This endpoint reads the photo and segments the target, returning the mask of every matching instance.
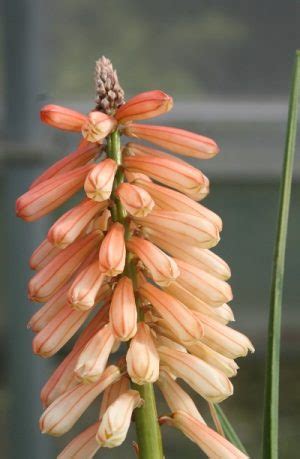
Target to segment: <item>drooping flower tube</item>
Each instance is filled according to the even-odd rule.
[[[167,113],[173,106],[173,98],[159,90],[142,92],[125,103],[123,90],[109,60],[103,57],[96,64],[96,107],[87,114],[56,105],[47,105],[41,109],[41,121],[55,128],[83,134],[77,149],[58,161],[34,180],[29,189],[17,200],[16,209],[17,215],[27,221],[34,221],[57,209],[80,191],[81,195],[75,205],[60,215],[31,256],[29,265],[35,272],[28,286],[29,298],[44,305],[33,314],[28,326],[34,333],[33,352],[45,358],[53,356],[69,341],[74,339],[73,346],[42,388],[41,397],[45,410],[40,420],[41,431],[53,435],[61,435],[70,430],[87,408],[103,393],[99,417],[65,447],[58,458],[93,458],[99,448],[111,448],[119,445],[125,440],[134,412],[140,458],[148,448],[148,457],[162,458],[158,422],[152,385],[157,383],[172,414],[160,417],[160,421],[180,429],[210,457],[243,458],[244,454],[208,426],[199,411],[196,404],[180,384],[181,379],[209,403],[219,403],[234,392],[230,378],[236,375],[238,368],[235,359],[254,350],[248,338],[228,325],[235,318],[228,303],[233,297],[228,281],[231,275],[229,265],[211,250],[219,242],[223,222],[216,213],[199,203],[209,193],[209,181],[203,172],[173,154],[208,160],[219,152],[217,144],[207,137],[177,128],[138,123]],[[120,141],[123,134],[135,140],[122,146]],[[138,143],[138,138],[153,145]],[[152,434],[145,443],[150,428]]]

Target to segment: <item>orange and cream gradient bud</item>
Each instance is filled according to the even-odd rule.
[[[60,253],[60,249],[59,248],[54,246],[50,243],[48,239],[44,239],[39,246],[35,249],[30,258],[29,265],[32,270],[39,270],[44,267]]]
[[[147,216],[152,210],[155,204],[149,193],[144,189],[132,184],[127,183],[123,183],[116,188],[115,194],[116,194],[127,211],[127,212],[133,216],[142,217]]]
[[[41,109],[40,114],[41,121],[55,128],[69,131],[80,132],[84,123],[87,121],[87,117],[76,111],[62,106],[50,104],[45,106]]]
[[[132,280],[125,276],[118,281],[118,283],[114,291],[110,307],[110,322],[114,336],[121,341],[127,341],[135,335],[137,330],[137,310],[133,287]]]
[[[72,284],[68,292],[68,300],[72,307],[78,310],[82,310],[83,311],[88,310],[94,306],[96,302],[97,295],[104,281],[105,277],[99,270],[98,256],[94,261],[79,273]]]
[[[82,135],[87,141],[92,142],[100,142],[117,127],[117,121],[113,117],[109,116],[104,113],[97,111],[93,111],[89,113],[89,114],[86,120],[81,126]]]
[[[117,163],[113,160],[108,158],[98,164],[91,170],[87,176],[84,184],[84,188],[86,193],[89,198],[99,202],[104,201],[110,197],[112,189],[114,178],[117,168]]]
[[[142,401],[138,391],[133,390],[129,390],[118,397],[108,408],[103,416],[96,436],[97,441],[101,447],[113,448],[122,444],[126,437],[129,428],[133,410],[141,405]]]
[[[116,222],[111,227],[103,240],[100,248],[99,257],[99,266],[101,272],[108,276],[115,276],[122,273],[124,269],[125,264],[126,250],[124,236],[125,232],[123,224]]]
[[[171,110],[173,106],[173,99],[165,93],[158,90],[148,91],[137,95],[132,98],[118,109],[115,115],[115,117],[119,123],[123,124],[135,120],[143,120],[159,116]]]
[[[137,384],[140,385],[157,381],[159,374],[159,356],[154,343],[149,326],[143,322],[139,322],[137,332],[131,341],[126,355],[127,369],[129,375],[132,381]]]

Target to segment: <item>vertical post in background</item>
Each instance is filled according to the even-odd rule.
[[[10,450],[8,456],[12,459],[26,458],[37,459],[52,459],[55,455],[52,441],[39,433],[38,420],[42,410],[39,398],[39,391],[49,371],[49,363],[31,355],[31,334],[26,328],[26,324],[31,314],[35,309],[29,303],[26,297],[26,285],[29,277],[28,258],[32,250],[44,237],[48,223],[46,217],[39,223],[25,226],[24,222],[17,220],[14,214],[15,198],[24,192],[33,178],[40,172],[45,155],[39,146],[41,137],[40,133],[38,111],[44,93],[45,79],[43,73],[43,64],[47,59],[47,51],[43,46],[43,37],[46,18],[43,9],[45,3],[38,0],[4,0],[3,5],[4,20],[5,84],[5,109],[4,132],[6,141],[3,160],[4,179],[2,193],[3,203],[1,208],[4,215],[2,262],[5,282],[5,308],[7,320],[7,333],[6,337],[8,358],[7,363],[9,378],[9,446]]]

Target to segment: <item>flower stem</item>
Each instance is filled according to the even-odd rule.
[[[160,429],[158,421],[154,390],[152,384],[138,385],[132,383],[132,388],[138,391],[144,402],[143,406],[135,410],[134,414],[136,429],[139,451],[139,459],[163,459],[162,443]],[[124,173],[122,169],[122,156],[120,142],[120,132],[117,130],[108,137],[107,151],[107,155],[116,161],[119,166],[114,181],[113,192],[118,185],[124,181]],[[125,237],[129,238],[129,226],[127,218],[127,214],[119,199],[114,197],[114,203],[111,210],[113,220],[122,223],[125,227]],[[136,268],[134,263],[127,256],[126,269],[126,273],[132,280],[134,286],[136,287]],[[143,320],[143,312],[137,300],[138,313],[139,321]]]
[[[281,317],[282,299],[286,243],[290,202],[294,157],[297,129],[297,121],[300,86],[300,51],[297,51],[290,97],[286,139],[284,160],[282,173],[280,193],[279,208],[276,242],[275,246],[270,299],[269,321],[268,344],[266,367],[264,419],[263,459],[278,459],[278,432],[279,384]]]

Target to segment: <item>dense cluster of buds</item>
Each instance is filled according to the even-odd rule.
[[[173,106],[172,98],[163,92],[156,90],[139,94],[117,108],[104,113],[96,109],[87,115],[56,105],[47,105],[41,109],[41,120],[55,128],[82,133],[83,137],[77,149],[54,164],[33,182],[30,189],[17,200],[17,215],[27,221],[35,221],[59,207],[80,190],[85,193],[81,201],[61,216],[51,227],[46,237],[32,254],[30,265],[36,272],[29,283],[29,298],[44,305],[31,318],[29,325],[34,333],[33,351],[44,358],[53,356],[86,324],[76,340],[71,351],[54,372],[42,390],[41,397],[45,410],[40,420],[41,432],[59,436],[70,430],[86,409],[103,393],[98,420],[74,439],[60,454],[59,458],[92,458],[99,448],[118,446],[124,441],[135,409],[144,404],[137,387],[149,383],[157,383],[172,414],[160,417],[160,421],[179,429],[200,447],[211,458],[240,458],[247,457],[221,435],[208,427],[191,398],[177,382],[180,378],[210,403],[219,403],[234,393],[230,378],[235,376],[238,368],[235,359],[254,350],[248,338],[228,326],[234,315],[227,303],[233,298],[227,279],[231,276],[229,266],[210,250],[219,242],[222,222],[219,216],[199,203],[209,193],[209,181],[204,174],[181,159],[170,154],[132,141],[119,149],[118,140],[121,134],[150,142],[171,152],[202,159],[213,158],[219,150],[215,142],[209,138],[177,128],[134,123],[167,113]],[[125,341],[124,356],[113,355]],[[115,98],[111,92],[105,103]]]

